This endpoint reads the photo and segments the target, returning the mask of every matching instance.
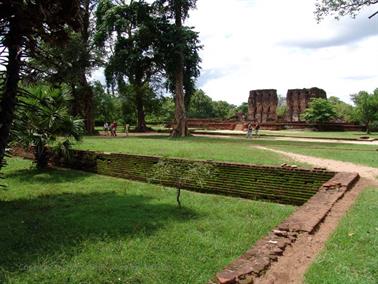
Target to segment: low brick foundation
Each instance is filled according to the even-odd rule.
[[[266,130],[273,130],[296,129],[300,130],[303,129],[312,129],[324,131],[364,131],[365,127],[358,125],[349,124],[345,123],[328,123],[321,125],[317,124],[313,124],[302,122],[266,122],[260,124],[261,129]],[[232,120],[208,119],[188,119],[188,127],[190,128],[210,130],[246,130],[248,125],[247,121],[243,122]],[[173,123],[168,123],[166,127],[172,127]]]
[[[245,164],[216,162],[208,161],[201,161],[199,162],[211,164],[213,169],[211,175],[206,179],[205,184],[201,188],[193,186],[189,181],[181,187],[188,190],[207,193],[226,195],[259,200],[267,200],[285,204],[302,205],[316,193],[322,184],[334,176],[335,173],[323,170],[309,170],[286,167],[270,167]],[[65,167],[85,171],[106,175],[140,181],[151,181],[150,173],[152,172],[152,167],[162,158],[158,157],[85,151],[74,151],[72,159],[68,161],[60,157],[52,156],[51,161],[52,165],[60,167]],[[182,159],[168,159],[177,163],[177,172],[183,171],[192,163],[197,161]],[[174,187],[176,183],[174,177],[163,182],[165,185]]]
[[[273,262],[278,259],[282,255],[286,248],[296,242],[301,234],[312,234],[327,215],[333,206],[359,179],[359,175],[355,173],[337,173],[333,178],[324,184],[316,195],[315,195],[268,235],[259,241],[241,257],[230,264],[222,271],[216,274],[215,279],[211,280],[208,284],[241,284],[254,283],[254,279],[263,275]]]

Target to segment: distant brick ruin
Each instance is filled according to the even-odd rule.
[[[286,99],[287,103],[288,112],[287,113],[286,121],[291,122],[301,122],[301,114],[308,108],[310,100],[313,98],[327,98],[326,92],[322,89],[316,88],[312,88],[310,89],[294,89],[288,90]]]
[[[250,91],[250,94],[248,102],[248,120],[257,121],[261,123],[277,121],[277,113],[276,113],[278,102],[277,90],[273,89],[267,89],[263,90],[256,90]]]

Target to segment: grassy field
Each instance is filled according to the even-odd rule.
[[[318,258],[306,274],[306,283],[317,283],[342,284],[363,283],[370,284],[377,283],[378,275],[378,259],[377,255],[378,249],[378,189],[371,188],[363,192],[354,206],[343,219],[339,227],[328,242],[324,251]]]
[[[277,135],[291,137],[298,137],[319,138],[342,139],[358,139],[363,136],[368,136],[372,138],[378,138],[378,132],[366,134],[366,132],[354,131],[322,131],[300,130],[284,130],[276,131],[262,130],[260,134],[273,135]]]
[[[84,150],[93,150],[111,152],[120,152],[132,154],[136,154],[196,159],[212,160],[247,163],[253,164],[276,165],[291,162],[287,159],[269,151],[254,149],[250,146],[254,143],[252,140],[240,139],[226,139],[199,137],[190,137],[183,139],[172,139],[168,137],[160,136],[146,136],[142,137],[113,138],[95,137],[86,137],[83,142],[74,147]]]
[[[353,144],[331,143],[308,142],[286,141],[278,141],[261,139],[257,139],[252,143],[285,151],[318,157],[337,160],[375,167],[378,167],[378,145],[357,145]]]
[[[198,194],[184,191],[182,197],[183,208],[179,209],[176,204],[174,190],[156,186],[68,170],[49,170],[42,173],[30,168],[31,162],[18,159],[9,159],[9,165],[5,169],[7,188],[0,191],[0,283],[204,283],[225,265],[240,255],[292,212],[295,207],[217,196]]]
[[[314,138],[335,139],[358,139],[361,137],[369,136],[367,137],[378,139],[378,132],[371,133],[367,135],[366,132],[356,131],[322,131],[300,130],[260,130],[259,133],[263,136],[269,136],[292,137]],[[211,133],[228,134],[240,134],[245,133],[240,131],[214,130],[198,130],[198,131]]]
[[[362,145],[335,143],[307,142],[293,141],[278,141],[271,139],[261,138],[249,140],[242,138],[190,137],[183,140],[172,139],[162,136],[147,136],[143,137],[114,138],[94,137],[86,137],[83,142],[74,147],[85,150],[93,150],[111,152],[121,152],[133,154],[156,155],[194,159],[215,160],[256,164],[275,165],[279,165],[283,163],[295,164],[306,167],[306,165],[292,161],[277,154],[267,151],[254,148],[253,145],[260,145],[286,151],[313,156],[350,162],[374,167],[378,167],[378,145]]]

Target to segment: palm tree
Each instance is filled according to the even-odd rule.
[[[84,126],[83,121],[72,117],[69,113],[69,105],[71,99],[64,88],[57,89],[42,85],[29,87],[29,95],[20,97],[20,105],[17,109],[16,116],[12,132],[12,142],[26,149],[33,148],[37,169],[43,169],[47,167],[49,158],[49,146],[55,149],[59,149],[61,153],[68,153],[73,140],[79,141],[84,131]]]

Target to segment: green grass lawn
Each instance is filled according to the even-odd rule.
[[[8,187],[0,192],[0,283],[204,283],[227,264],[240,255],[289,215],[295,207],[212,195],[206,195],[183,191],[182,197],[183,209],[178,209],[175,200],[175,190],[151,185],[69,170],[49,170],[42,173],[30,168],[32,162],[19,159],[8,159],[9,164],[4,170]],[[154,140],[157,145],[160,140]]]
[[[254,148],[253,145],[260,145],[286,151],[312,156],[356,163],[373,167],[378,167],[378,145],[363,145],[336,143],[308,142],[296,141],[280,141],[261,137],[250,140],[243,138],[190,137],[182,139],[173,139],[163,136],[136,136],[124,138],[85,137],[83,141],[75,146],[75,148],[85,150],[92,150],[110,152],[120,152],[132,154],[151,155],[197,159],[225,161],[267,165],[281,165],[282,163],[295,164],[304,167],[309,167],[304,164],[296,162],[275,153]]]
[[[378,259],[377,255],[378,249],[378,189],[371,188],[363,192],[354,206],[343,219],[340,225],[327,244],[325,249],[317,259],[306,274],[306,283],[318,283],[341,284],[364,283],[369,284],[377,283],[378,277]]]
[[[318,157],[337,160],[370,166],[373,167],[378,167],[378,145],[357,145],[353,144],[331,143],[308,142],[286,141],[279,141],[260,139],[262,140],[256,139],[253,143],[264,146],[274,148],[280,150]]]
[[[358,139],[363,136],[368,136],[372,138],[378,138],[378,132],[366,134],[366,132],[356,131],[322,131],[300,130],[284,130],[276,131],[262,130],[260,134],[273,135],[277,135],[291,137],[298,137],[319,138],[342,139]]]
[[[259,134],[263,136],[270,136],[291,137],[314,138],[337,139],[358,139],[361,137],[369,136],[367,137],[378,139],[378,132],[373,132],[367,135],[366,132],[356,131],[323,131],[301,130],[295,130],[260,130]],[[232,131],[224,130],[226,131],[218,130],[209,130],[197,129],[198,131],[203,132],[223,134],[237,134],[241,135],[243,133],[240,131]]]
[[[136,154],[196,159],[238,162],[254,164],[275,165],[279,165],[283,163],[289,163],[290,160],[272,152],[250,148],[254,141],[245,139],[228,139],[197,137],[191,137],[180,139],[172,139],[168,137],[160,136],[145,136],[143,137],[111,138],[99,137],[85,137],[82,143],[75,145],[76,148],[84,150],[92,150],[110,152],[120,152],[132,154]]]

